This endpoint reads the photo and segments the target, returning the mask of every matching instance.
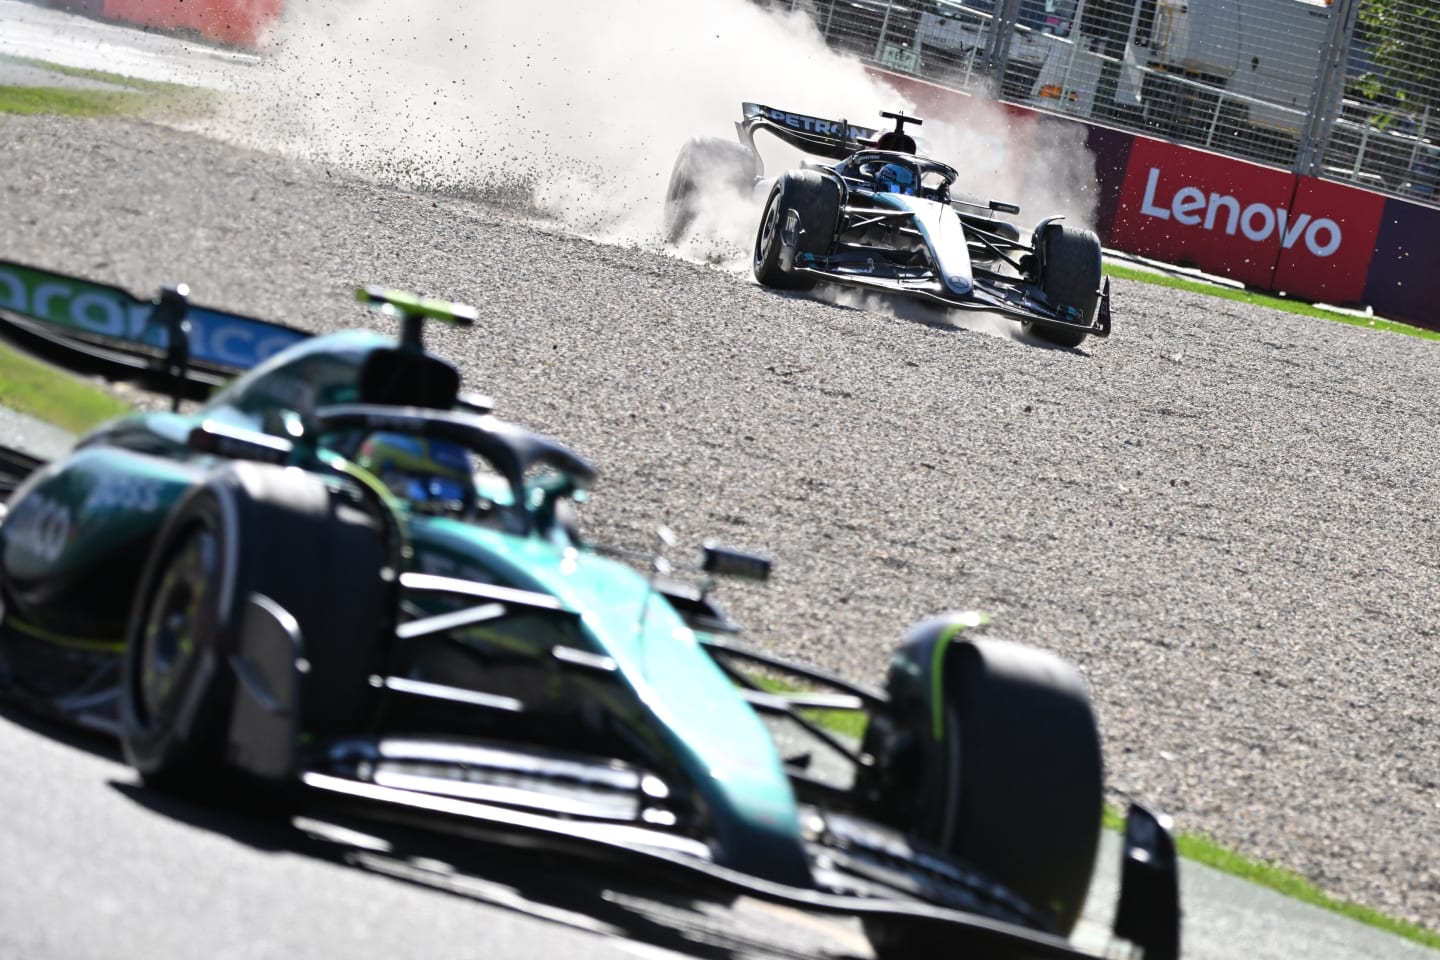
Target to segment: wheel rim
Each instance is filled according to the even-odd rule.
[[[138,675],[135,680],[140,719],[149,726],[172,709],[197,656],[202,603],[216,581],[217,553],[215,535],[207,530],[197,529],[172,556],[160,580],[147,612],[139,637]]]
[[[779,208],[778,199],[768,204],[758,239],[755,255],[755,262],[758,266],[765,262],[778,232]]]

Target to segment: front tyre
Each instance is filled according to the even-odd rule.
[[[1073,667],[1046,651],[965,634],[982,621],[970,615],[953,614],[916,624],[896,654],[886,684],[893,708],[868,730],[865,751],[876,758],[871,788],[878,815],[928,847],[937,848],[1002,885],[1028,903],[1038,924],[1058,935],[1068,935],[1084,906],[1099,840],[1102,810],[1102,762],[1098,729],[1085,685]],[[877,919],[866,923],[866,931],[881,958],[917,955],[945,948],[925,933]]]
[[[781,267],[782,239],[789,213],[792,209],[799,216],[795,240],[797,261],[803,254],[822,255],[828,251],[839,228],[841,201],[839,187],[834,181],[812,170],[786,172],[774,186],[766,205],[757,234],[753,259],[753,271],[758,282],[770,288],[801,291],[812,289],[817,282],[814,276],[787,272]]]
[[[1097,315],[1102,281],[1102,248],[1098,237],[1093,231],[1060,223],[1052,223],[1046,226],[1038,242],[1037,258],[1040,265],[1039,284],[1051,306],[1075,308],[1084,324],[1093,324]],[[1051,343],[1070,348],[1078,347],[1087,337],[1086,331],[1041,320],[1030,320],[1023,323],[1024,332]]]
[[[358,731],[373,714],[376,693],[368,678],[384,672],[388,636],[393,635],[393,593],[384,580],[385,542],[373,518],[314,476],[292,469],[239,462],[186,495],[161,530],[142,578],[123,658],[120,703],[121,739],[126,759],[149,785],[180,794],[220,798],[244,774],[283,781],[290,770],[238,771],[231,766],[232,739],[255,730],[230,729],[238,698],[248,696],[236,679],[237,665],[254,652],[246,649],[245,623],[252,596],[260,595],[295,619],[306,663],[303,695],[271,713],[286,718],[286,744]]]
[[[169,520],[143,576],[138,609],[131,626],[123,662],[120,705],[123,755],[149,785],[179,793],[194,793],[228,778],[223,764],[225,727],[234,693],[234,679],[224,661],[226,646],[221,596],[233,585],[233,570],[224,567],[233,534],[225,529],[218,500],[206,489],[188,499]]]

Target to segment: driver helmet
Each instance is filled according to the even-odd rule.
[[[886,163],[877,173],[877,184],[879,189],[885,192],[915,195],[915,175],[912,170],[902,164]]]
[[[357,463],[377,476],[396,495],[417,504],[469,504],[474,498],[474,482],[469,456],[465,448],[451,441],[393,433],[380,432],[369,435],[361,444],[356,459]]]

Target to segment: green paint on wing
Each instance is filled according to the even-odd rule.
[[[408,292],[376,286],[366,286],[357,289],[357,299],[380,312],[401,316],[423,317],[462,326],[469,326],[477,320],[478,313],[473,306],[417,296]]]

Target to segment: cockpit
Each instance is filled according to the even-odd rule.
[[[867,188],[876,193],[895,193],[948,203],[950,187],[959,174],[950,165],[912,154],[878,150],[861,150],[835,166],[834,170],[853,187]]]

